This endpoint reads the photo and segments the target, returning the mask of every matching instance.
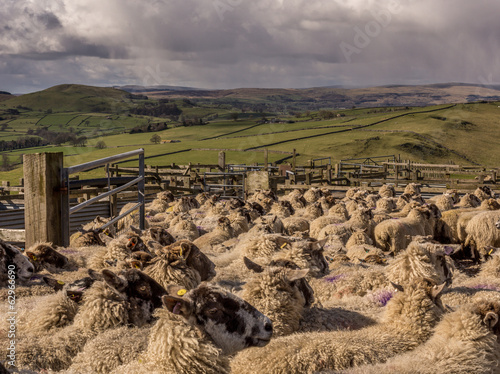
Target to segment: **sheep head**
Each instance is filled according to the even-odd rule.
[[[222,288],[202,282],[198,287],[187,292],[182,297],[167,295],[162,297],[163,304],[168,311],[181,316],[190,324],[199,328],[210,336],[216,345],[222,349],[225,354],[233,354],[245,348],[253,346],[262,347],[268,344],[272,336],[273,327],[271,320],[254,307],[242,299]]]
[[[151,322],[153,310],[162,306],[162,302],[161,297],[168,292],[163,287],[150,277],[141,271],[136,269],[128,269],[116,274],[108,270],[103,270],[102,275],[106,283],[120,293],[125,295],[128,301],[129,309],[129,322],[135,325],[140,326],[147,322]]]
[[[215,264],[194,244],[187,240],[182,240],[164,248],[164,250],[168,255],[169,262],[174,263],[177,261],[184,261],[187,266],[197,271],[200,275],[201,281],[208,281],[215,277]]]
[[[26,251],[26,254],[30,259],[32,263],[35,267],[35,271],[40,271],[44,268],[48,268],[49,270],[62,269],[68,266],[69,261],[67,257],[62,254],[58,252],[52,247],[51,243],[40,243],[33,246]]]

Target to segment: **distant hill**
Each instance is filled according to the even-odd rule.
[[[161,92],[166,91],[197,91],[202,89],[189,87],[175,86],[164,85],[152,86],[125,85],[127,86],[117,86],[113,88],[115,88],[132,93],[154,92],[159,91]]]
[[[5,91],[0,91],[0,101],[4,101],[9,99],[13,97],[14,96],[10,93]]]
[[[63,84],[41,91],[14,97],[10,96],[7,100],[1,102],[0,107],[9,108],[14,108],[21,107],[44,111],[50,109],[54,112],[76,111],[77,112],[102,112],[115,111],[129,106],[132,97],[130,93],[117,89],[71,84]]]
[[[464,103],[484,100],[489,101],[500,101],[500,86],[484,86],[460,83],[439,84],[412,86],[399,85],[352,89],[329,87],[321,87],[302,89],[276,89],[248,88],[217,90],[168,90],[142,91],[150,97],[159,98],[178,98],[240,100],[252,100],[256,102],[268,102],[287,103],[291,106],[298,103],[308,103],[313,108],[329,107],[336,108],[368,107],[405,106],[425,106],[455,103]]]

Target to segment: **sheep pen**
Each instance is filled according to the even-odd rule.
[[[254,373],[323,372],[344,370],[355,373],[398,370],[411,372],[406,357],[425,373],[440,367],[445,373],[451,359],[455,367],[499,369],[500,357],[495,337],[499,337],[500,295],[500,215],[493,191],[487,194],[482,190],[462,198],[457,191],[448,191],[438,198],[426,200],[421,185],[409,184],[402,195],[391,185],[383,185],[378,192],[352,187],[342,199],[323,188],[299,189],[281,197],[266,189],[244,198],[225,199],[205,192],[195,197],[160,193],[147,208],[146,230],[137,230],[134,216],[119,221],[119,230],[100,231],[106,220],[98,217],[83,227],[66,248],[42,241],[24,250],[0,239],[0,298],[5,316],[9,302],[9,285],[16,284],[15,366],[9,356],[11,322],[6,318],[0,319],[0,369],[26,372],[97,373]],[[467,320],[467,337],[449,326]],[[418,357],[432,358],[432,366],[419,361]],[[443,343],[443,335],[452,341],[453,347]],[[434,354],[445,347],[450,354]],[[475,333],[485,341],[474,340]],[[470,204],[477,199],[481,205]]]

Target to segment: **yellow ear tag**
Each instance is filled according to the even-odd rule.
[[[59,281],[56,282],[61,285],[62,285],[66,284],[64,282],[59,280]]]
[[[279,248],[282,249],[289,243],[285,243]]]
[[[35,257],[33,254],[32,259],[33,261],[37,261],[36,255]]]
[[[174,207],[172,207],[174,206],[170,207],[165,211],[168,212],[173,212]]]
[[[489,251],[488,255],[491,255],[493,253],[494,249],[493,248]]]
[[[187,290],[186,289],[182,289],[178,291],[177,294],[178,296],[182,296],[187,293]]]
[[[183,257],[183,250],[181,246],[180,249],[180,256]]]
[[[136,264],[134,266],[136,269],[140,269],[140,266]]]

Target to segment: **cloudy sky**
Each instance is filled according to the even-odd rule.
[[[105,86],[130,84],[145,85],[177,85],[208,88],[266,87],[364,86],[445,82],[463,82],[487,84],[500,84],[500,1],[494,0],[172,0],[0,0],[0,90],[16,93],[30,92],[66,82]]]

